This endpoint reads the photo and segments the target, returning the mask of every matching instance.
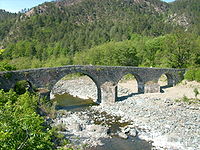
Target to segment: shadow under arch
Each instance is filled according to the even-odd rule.
[[[61,80],[66,76],[74,74],[81,74],[82,76],[86,76],[92,80],[95,85],[97,89],[97,91],[96,96],[97,94],[96,98],[98,98],[94,101],[99,104],[101,103],[101,91],[100,86],[96,80],[97,79],[95,79],[89,74],[84,72],[78,71],[76,72],[74,72],[66,73],[58,78],[56,80],[52,86],[50,90],[52,92],[54,86]]]
[[[118,79],[116,90],[117,92],[116,93],[117,101],[121,101],[126,100],[126,99],[135,95],[141,94],[145,92],[144,91],[143,82],[141,78],[138,74],[132,73],[126,73],[124,74],[123,74],[119,80]],[[118,96],[118,91],[119,87],[118,87],[121,80],[124,80],[122,79],[126,76],[130,76],[133,78],[128,79],[129,81],[127,86],[128,86],[131,84],[132,87],[131,88],[130,93],[126,94],[128,95]],[[125,81],[127,80],[125,77]],[[135,87],[134,89],[134,85],[136,85]],[[125,86],[124,88],[126,88]],[[128,88],[130,87],[126,87]]]
[[[163,93],[164,93],[164,89],[171,87],[173,87],[175,83],[174,76],[173,74],[168,73],[164,73],[162,74],[161,74],[158,80],[158,84],[160,85],[160,92]],[[163,82],[165,83],[163,85],[162,81]],[[164,80],[165,80],[167,81],[163,81]]]

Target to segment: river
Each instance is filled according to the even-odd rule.
[[[92,110],[91,107],[98,104],[96,104],[90,99],[85,100],[75,97],[72,96],[68,94],[64,94],[60,95],[55,95],[55,98],[52,100],[57,102],[56,107],[57,112],[61,111],[71,115],[74,114],[78,114],[81,119],[81,115],[87,115],[87,118],[88,117],[86,122],[90,122],[88,126],[94,125],[92,124],[108,127],[106,132],[107,136],[103,137],[99,136],[98,140],[101,140],[100,144],[99,146],[97,141],[95,144],[91,144],[90,140],[85,140],[89,142],[85,144],[84,138],[88,138],[89,137],[85,137],[81,134],[76,134],[82,131],[75,132],[72,128],[74,127],[72,127],[68,129],[67,124],[65,124],[66,132],[61,132],[64,134],[69,135],[65,137],[68,138],[74,144],[78,144],[83,145],[85,146],[80,146],[82,149],[87,150],[151,150],[152,146],[151,142],[148,142],[139,138],[138,138],[137,134],[134,136],[129,135],[128,133],[124,133],[126,137],[123,138],[119,137],[119,133],[123,134],[121,130],[130,124],[129,122],[120,122],[120,117],[111,116],[105,113],[101,113],[97,111]],[[70,116],[69,115],[65,115],[58,118],[58,120],[62,120],[63,118],[62,123],[66,121],[63,117],[69,118]],[[79,124],[83,126],[84,122]],[[74,121],[72,117],[72,119],[70,118],[73,123]],[[94,140],[93,136],[92,138],[91,136],[91,140]],[[68,125],[70,126],[70,124],[68,121]],[[99,134],[94,132],[93,134]],[[77,139],[81,140],[77,142]],[[97,140],[96,138],[95,136],[95,140]],[[75,141],[73,140],[76,139]]]

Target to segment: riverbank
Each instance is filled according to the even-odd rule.
[[[119,84],[119,95],[122,101],[117,102],[113,104],[106,105],[102,104],[98,106],[92,106],[92,110],[100,112],[105,112],[110,115],[114,117],[116,116],[121,117],[120,122],[130,122],[130,125],[136,129],[139,137],[146,140],[153,141],[153,145],[158,149],[187,150],[195,150],[200,149],[200,109],[199,104],[189,104],[181,102],[176,102],[175,99],[181,98],[185,95],[190,98],[194,98],[194,94],[193,89],[196,87],[200,87],[198,83],[185,82],[175,87],[164,89],[164,93],[142,94],[139,95],[135,94],[131,94],[136,92],[136,88],[134,86],[130,87],[131,82],[133,86],[135,81],[127,81]],[[96,89],[95,85],[92,81],[85,77],[74,80],[63,80],[58,83],[55,87],[54,93],[64,93],[66,92],[72,95],[77,96],[83,98],[89,98],[96,99]]]

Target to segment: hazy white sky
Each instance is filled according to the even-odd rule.
[[[31,8],[38,5],[39,4],[46,2],[53,1],[51,0],[0,0],[0,9],[5,9],[7,11],[14,12],[18,12],[25,8]],[[175,0],[173,0],[164,0],[162,1],[171,2]]]

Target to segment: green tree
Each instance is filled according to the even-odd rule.
[[[37,105],[37,97],[27,92],[23,95],[17,96],[15,92],[11,91],[10,90],[7,94],[1,90],[0,93],[0,146],[1,148],[6,150],[15,149],[24,149],[28,150],[37,149],[44,150],[49,149],[53,149],[53,144],[51,141],[52,131],[47,128],[44,125],[44,119],[41,117],[36,113]]]
[[[195,64],[195,59],[194,59],[197,54],[198,48],[198,46],[195,40],[196,37],[193,35],[189,33],[181,32],[176,32],[176,33],[166,36],[166,40],[165,47],[166,48],[165,55],[166,56],[168,60],[168,65],[169,63],[170,67],[177,68],[185,68],[191,65]]]

